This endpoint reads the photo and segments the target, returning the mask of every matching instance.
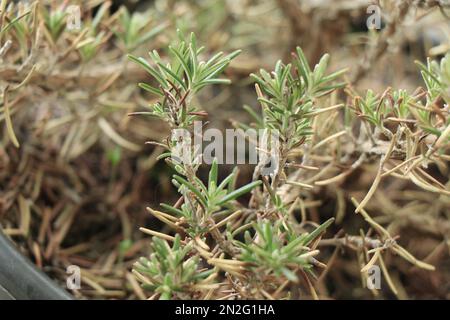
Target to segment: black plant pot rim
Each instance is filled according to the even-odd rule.
[[[33,300],[68,300],[75,299],[70,294],[58,285],[40,270],[18,251],[13,243],[5,236],[0,227],[0,299]]]

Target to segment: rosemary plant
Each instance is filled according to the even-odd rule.
[[[130,13],[127,8],[123,7],[118,13],[119,15],[118,22],[118,27],[112,30],[119,40],[124,51],[131,52],[141,45],[150,40],[167,27],[167,24],[161,24],[154,26],[153,23],[154,18],[148,14],[140,13]]]
[[[404,20],[413,19],[417,7],[417,20],[434,19],[427,8],[409,0],[380,2],[388,19],[384,29],[367,37],[375,42],[365,50],[359,45],[339,53],[343,39],[361,39],[360,33],[342,31],[354,29],[355,17],[364,18],[364,0],[344,5],[338,0],[331,4],[342,28],[335,28],[336,16],[327,14],[331,6],[311,2],[311,15],[294,0],[229,2],[225,0],[209,1],[156,1],[139,11],[115,6],[116,1],[69,1],[80,13],[81,28],[70,28],[69,2],[0,0],[0,161],[0,216],[3,232],[14,239],[42,269],[62,270],[75,261],[82,261],[82,289],[71,291],[77,297],[177,299],[282,299],[315,298],[371,297],[428,297],[427,290],[415,290],[409,283],[423,281],[422,271],[435,272],[427,284],[439,298],[448,298],[446,256],[448,249],[450,194],[449,170],[450,152],[450,56],[447,39],[428,52],[433,56],[406,77],[409,84],[423,85],[414,91],[396,88],[360,90],[361,80],[372,69],[379,80],[389,79],[390,73],[375,67],[393,44]],[[195,122],[219,118],[225,102],[230,105],[248,103],[242,110],[228,109],[224,116],[239,118],[230,122],[243,133],[260,156],[255,166],[221,167],[219,157],[207,165],[201,164],[201,152],[190,142],[197,137]],[[159,223],[139,230],[151,236],[150,254],[132,222],[143,223],[145,217],[135,214],[148,198],[149,184],[162,203],[146,209]],[[384,281],[382,290],[364,290],[373,268],[380,267]],[[360,52],[363,59],[350,76],[336,67]],[[264,146],[252,144],[272,134],[279,139]],[[142,146],[149,136],[154,147],[150,156]],[[269,71],[265,71],[271,57],[284,57]],[[427,6],[443,9],[442,1],[427,1]],[[257,141],[245,132],[258,128]],[[166,130],[188,132],[182,136],[168,134]],[[176,29],[197,31],[186,37]],[[144,254],[133,266],[134,277],[126,268]],[[188,145],[188,159],[178,153]],[[148,58],[139,57],[151,47]],[[64,282],[64,271],[55,276]],[[333,58],[320,52],[336,52]],[[232,87],[227,77],[238,80]],[[311,66],[306,57],[319,62]],[[219,48],[229,53],[213,53]],[[151,104],[140,109],[147,99]]]
[[[264,289],[265,279],[275,276],[297,282],[297,272],[305,277],[313,295],[314,290],[307,275],[315,265],[324,266],[313,257],[319,253],[310,247],[333,221],[329,220],[310,233],[298,233],[292,225],[287,224],[285,217],[276,222],[260,209],[251,210],[245,215],[236,199],[263,184],[259,179],[235,189],[236,170],[222,181],[218,181],[218,165],[216,160],[211,164],[207,185],[196,176],[198,166],[183,162],[171,157],[173,150],[181,141],[166,139],[165,143],[158,143],[168,150],[162,156],[177,172],[173,177],[173,182],[182,196],[175,205],[161,204],[163,212],[148,208],[150,213],[173,228],[178,234],[174,237],[141,227],[143,232],[154,236],[155,246],[162,246],[159,237],[176,243],[172,249],[165,243],[164,248],[172,252],[159,256],[159,263],[164,265],[161,259],[178,256],[185,258],[185,254],[178,255],[176,250],[185,251],[188,245],[196,262],[202,260],[209,266],[208,270],[189,272],[184,276],[166,275],[167,279],[177,279],[177,290],[170,290],[171,286],[166,282],[156,279],[156,258],[152,263],[140,261],[133,270],[138,278],[162,298],[182,297],[181,288],[194,294],[200,287],[193,284],[198,273],[213,274],[217,281],[225,274],[234,285],[244,288],[253,283],[259,283],[243,293],[243,297],[260,297]],[[137,113],[156,117],[168,123],[171,128],[192,128],[193,120],[207,114],[192,106],[193,96],[207,85],[229,83],[229,80],[216,78],[239,52],[224,56],[221,52],[206,61],[198,61],[203,48],[198,48],[193,33],[187,42],[181,37],[178,45],[169,48],[172,58],[171,62],[165,64],[156,51],[150,53],[153,65],[141,58],[130,56],[131,60],[141,65],[157,82],[157,86],[141,83],[140,87],[159,97],[159,101],[151,106],[151,110]],[[262,70],[262,78],[254,76],[259,85],[270,98],[259,97],[259,101],[264,105],[264,119],[257,119],[258,124],[269,130],[280,130],[282,137],[283,167],[288,152],[302,144],[310,133],[311,117],[319,113],[313,107],[315,100],[342,85],[328,85],[343,72],[338,72],[328,76],[324,75],[328,57],[324,57],[313,72],[307,65],[303,53],[299,48],[295,66],[301,76],[294,78],[291,72],[291,66],[278,63],[273,78]],[[280,197],[273,192],[276,182],[271,186],[265,185],[278,212],[287,213]],[[257,219],[241,227],[233,223],[240,216],[248,220]],[[245,243],[236,238],[245,230]],[[192,269],[199,264],[187,262]],[[280,281],[274,281],[267,286],[276,285]],[[143,265],[152,270],[147,272]],[[215,286],[219,288],[220,284],[216,281]],[[183,235],[181,243],[179,236]],[[281,178],[277,175],[274,180]],[[169,272],[183,272],[171,270]],[[223,226],[225,231],[220,231]]]

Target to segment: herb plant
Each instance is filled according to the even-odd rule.
[[[120,1],[0,1],[0,232],[10,237],[35,264],[64,286],[68,265],[81,266],[81,290],[69,290],[76,298],[171,299],[213,299],[448,298],[449,199],[450,123],[450,52],[444,30],[449,31],[444,1],[380,1],[385,22],[380,30],[355,29],[357,21],[366,20],[366,1],[307,1],[301,5],[294,0],[260,1],[127,1],[127,6],[117,6]],[[221,133],[231,126],[244,136],[251,151],[258,150],[257,164],[222,165],[218,153],[204,164],[198,146],[190,143],[198,137],[196,121]],[[409,26],[418,39],[402,36],[404,21],[414,21]],[[378,267],[381,279],[381,289],[368,285]],[[277,137],[265,145],[257,144],[267,137]],[[421,25],[429,18],[432,26]],[[187,135],[174,135],[179,129]]]

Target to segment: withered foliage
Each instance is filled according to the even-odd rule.
[[[450,298],[450,184],[449,180],[450,140],[450,32],[445,1],[296,1],[292,0],[242,1],[158,1],[131,6],[125,1],[44,1],[24,3],[4,0],[0,4],[0,221],[3,231],[40,268],[64,286],[67,266],[75,264],[82,268],[82,288],[71,292],[79,298],[164,299],[229,299]],[[209,126],[276,130],[280,133],[279,170],[269,177],[262,174],[263,161],[255,166],[195,165],[180,163],[170,157],[178,142],[170,140],[170,129],[191,128],[194,120],[210,121]],[[366,30],[367,7],[378,4],[382,17],[381,30]],[[374,265],[381,269],[381,290],[366,288]]]

